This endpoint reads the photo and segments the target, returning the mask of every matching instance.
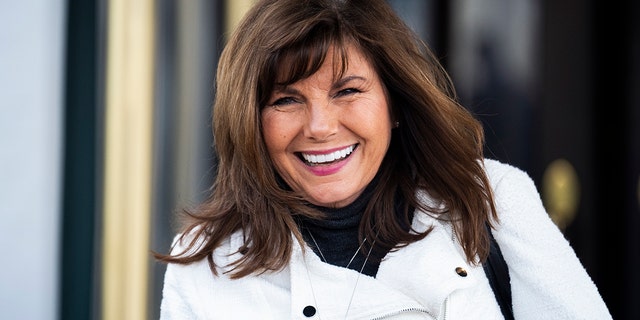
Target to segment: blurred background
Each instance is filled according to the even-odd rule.
[[[210,119],[216,63],[226,37],[252,0],[36,0],[20,1],[0,0],[0,241],[3,245],[0,269],[0,307],[3,319],[158,319],[164,266],[152,261],[151,250],[167,252],[176,227],[175,213],[184,206],[202,201],[214,176]],[[529,172],[536,183],[548,212],[570,241],[616,319],[640,319],[640,305],[640,159],[640,6],[638,1],[554,0],[388,0],[409,25],[430,45],[450,73],[463,103],[485,123],[488,157],[504,160]]]

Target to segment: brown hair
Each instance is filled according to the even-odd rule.
[[[213,114],[214,141],[219,159],[216,178],[209,198],[193,211],[185,210],[190,219],[182,231],[182,238],[191,233],[187,250],[168,255],[156,254],[156,258],[164,262],[186,264],[207,258],[213,273],[217,274],[212,252],[234,233],[242,230],[245,241],[240,258],[232,263],[231,277],[238,278],[254,273],[281,269],[288,263],[294,241],[303,241],[295,220],[296,215],[320,217],[298,194],[283,187],[267,153],[261,131],[260,110],[276,84],[289,84],[309,76],[319,69],[327,54],[334,54],[342,64],[336,67],[338,73],[346,67],[346,45],[353,45],[364,54],[377,72],[388,92],[392,117],[401,124],[393,130],[390,147],[378,172],[379,181],[362,218],[359,237],[376,240],[376,245],[397,248],[423,238],[429,233],[412,233],[401,226],[409,221],[410,208],[418,208],[434,216],[455,220],[454,229],[469,262],[485,261],[489,246],[485,223],[497,220],[491,189],[483,167],[483,133],[481,124],[459,103],[449,77],[427,46],[404,23],[384,0],[262,0],[253,6],[233,33],[220,58]],[[394,200],[399,193],[405,200],[404,221],[399,221],[394,211]],[[430,207],[417,197],[422,191],[440,202],[438,206]],[[330,46],[337,49],[329,53]]]

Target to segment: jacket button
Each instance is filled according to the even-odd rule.
[[[316,314],[316,310],[315,307],[311,306],[306,306],[303,310],[303,312],[304,316],[308,317],[312,317]]]
[[[457,267],[455,270],[458,275],[462,277],[466,277],[467,276],[467,272],[464,268],[460,267]]]

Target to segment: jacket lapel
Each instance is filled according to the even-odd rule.
[[[431,312],[438,317],[443,310],[445,301],[454,291],[475,285],[478,279],[469,271],[472,267],[467,263],[465,258],[452,239],[451,235],[441,222],[417,211],[413,224],[414,230],[423,231],[433,224],[433,229],[426,238],[402,248],[395,252],[390,252],[380,266],[377,276],[378,280],[414,299]]]
[[[421,213],[417,213],[413,223],[416,230],[425,230],[431,224],[436,225],[431,233],[423,240],[389,253],[381,264],[376,279],[352,270],[324,263],[307,247],[304,256],[300,246],[295,242],[290,266],[291,284],[291,311],[293,318],[304,318],[303,310],[315,310],[320,319],[343,319],[348,313],[348,318],[372,318],[392,314],[399,314],[404,310],[416,312],[431,318],[438,318],[443,309],[446,298],[455,290],[473,285],[476,281],[470,272],[464,278],[456,273],[456,267],[470,268],[454,245],[451,237],[437,221]]]

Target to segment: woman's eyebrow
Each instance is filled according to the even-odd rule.
[[[297,89],[290,87],[292,86],[284,85],[279,85],[274,88],[273,93],[284,94],[288,94],[297,95],[300,93]]]
[[[364,77],[356,75],[351,75],[345,77],[338,80],[332,84],[332,89],[334,90],[339,88],[354,80],[365,81],[368,79]],[[276,85],[272,93],[285,94],[289,94],[296,95],[300,94],[300,91],[288,85]]]
[[[356,75],[351,75],[342,78],[338,80],[332,85],[332,89],[336,89],[341,87],[348,83],[349,82],[355,80],[365,81],[367,80],[365,77]]]

